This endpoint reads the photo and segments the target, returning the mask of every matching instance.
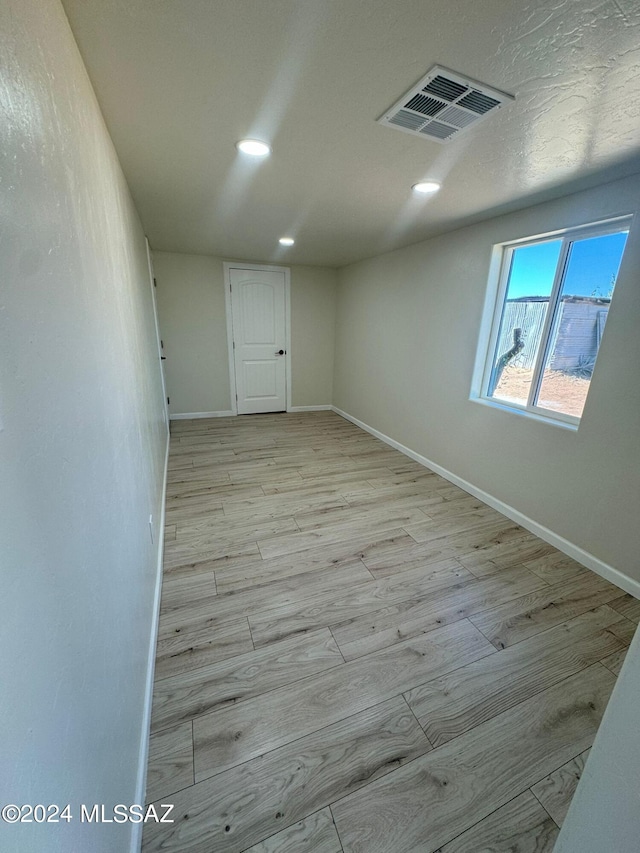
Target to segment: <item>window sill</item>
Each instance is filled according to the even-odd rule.
[[[532,420],[564,429],[573,432],[577,432],[579,425],[579,420],[573,421],[565,420],[548,415],[544,415],[530,410],[487,398],[471,395],[469,399],[473,402],[511,414],[517,415]]]

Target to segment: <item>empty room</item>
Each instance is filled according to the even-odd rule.
[[[18,853],[638,853],[640,847],[640,421],[640,8],[636,1],[420,0],[0,0],[0,635],[0,852]]]

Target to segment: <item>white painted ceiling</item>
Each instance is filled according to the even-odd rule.
[[[63,0],[151,245],[159,250],[204,253],[249,260],[339,266],[499,212],[510,210],[640,170],[640,2],[634,0],[262,0]],[[445,146],[378,125],[375,120],[436,63],[516,95],[516,101]],[[273,147],[272,157],[258,164],[238,155],[234,142],[246,136],[267,140]],[[442,191],[430,200],[412,198],[411,185],[426,178],[443,181]],[[276,242],[284,234],[296,236],[296,246],[284,251]]]

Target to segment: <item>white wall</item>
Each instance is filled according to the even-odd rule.
[[[640,705],[640,631],[637,631],[610,699],[576,792],[553,853],[637,853],[640,846],[640,729],[638,723],[638,709]]]
[[[216,412],[231,410],[223,270],[222,261],[210,256],[153,251],[153,258],[159,319],[164,347],[166,384],[172,413]]]
[[[0,214],[0,554],[0,802],[72,805],[72,823],[0,825],[0,849],[17,853],[36,851],[125,851],[129,846],[132,827],[80,824],[78,804],[134,802],[144,721],[145,684],[152,626],[166,433],[144,235],[59,0],[6,0],[0,6],[0,53],[4,59],[0,90],[0,140],[2,187]],[[149,514],[156,520],[156,544],[150,543]]]
[[[304,266],[291,266],[291,326],[292,406],[331,405],[333,396],[336,309],[337,273],[334,269]]]
[[[223,259],[217,257],[154,251],[153,256],[157,287],[160,324],[165,347],[167,384],[172,414],[230,411],[231,405],[225,309]],[[337,273],[334,269],[303,266],[291,266],[291,330],[292,406],[330,405],[332,398]]]
[[[574,432],[470,402],[469,396],[493,244],[639,210],[640,176],[491,220],[342,269],[339,274],[334,405],[476,486],[635,580],[640,581],[636,529],[640,511],[640,388],[636,368],[640,361],[640,289],[637,285],[640,268],[640,227],[632,227],[589,396],[579,430]]]

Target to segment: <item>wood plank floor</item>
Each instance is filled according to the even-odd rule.
[[[148,772],[147,802],[174,803],[175,824],[147,824],[143,838],[144,853],[483,853],[551,853],[640,613],[638,602],[484,504],[331,412],[173,422],[167,495],[165,561]]]

